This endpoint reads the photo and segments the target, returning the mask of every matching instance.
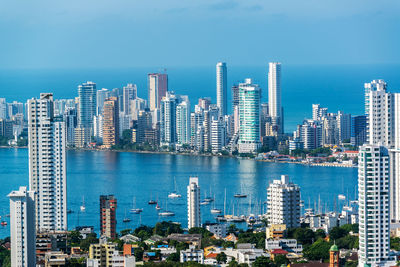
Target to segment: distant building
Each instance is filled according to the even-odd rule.
[[[116,238],[116,223],[117,223],[116,219],[117,199],[112,195],[101,195],[100,198],[100,231],[101,235],[112,239]]]
[[[343,112],[339,111],[338,112],[337,120],[338,128],[338,133],[339,135],[338,140],[340,144],[344,143],[345,141],[350,142],[351,136],[351,114],[344,114]]]
[[[162,97],[166,96],[168,89],[168,78],[167,74],[155,73],[150,73],[152,74],[148,74],[148,89],[149,105],[150,111],[161,108],[160,107],[160,105]]]
[[[119,143],[119,136],[120,138],[119,129],[120,125],[119,124],[119,118],[118,99],[115,97],[110,97],[104,102],[103,113],[103,129],[102,133],[103,137],[103,143],[104,147],[109,148]]]
[[[123,87],[123,100],[122,111],[127,115],[131,113],[130,105],[132,100],[136,99],[137,95],[137,88],[136,84],[132,84],[130,83]]]
[[[166,96],[162,98],[160,108],[160,115],[161,119],[160,128],[160,137],[161,145],[165,145],[170,146],[175,144],[177,139],[176,128],[176,109],[178,102],[177,96],[172,93],[168,92]]]
[[[187,194],[188,216],[188,228],[199,227],[201,226],[201,220],[200,199],[200,187],[198,181],[198,177],[190,177],[189,185],[187,187]]]
[[[103,114],[103,107],[105,99],[109,97],[110,92],[108,89],[102,88],[101,90],[97,90],[96,95],[96,115],[100,115]]]
[[[226,63],[222,62],[218,62],[216,66],[216,83],[217,105],[219,109],[219,116],[223,116],[227,114],[227,70]]]
[[[96,84],[92,82],[88,81],[88,82],[82,84],[78,86],[79,105],[78,112],[78,124],[79,128],[83,128],[90,133],[82,136],[85,138],[88,136],[91,137],[91,132],[93,128],[93,118],[96,114],[97,105],[96,103],[97,97]],[[84,140],[85,147],[90,141],[90,140]]]
[[[41,93],[39,99],[32,99],[28,100],[28,128],[29,150],[29,177],[30,191],[36,192],[36,228],[38,232],[43,231],[67,230],[67,218],[66,163],[66,137],[65,124],[60,117],[54,117],[53,96],[51,93]]]
[[[252,83],[252,79],[246,79],[245,83],[239,84],[239,139],[238,143],[239,147],[239,153],[252,153],[257,151],[261,144],[260,139],[260,104],[261,90],[259,86]]]
[[[283,111],[281,103],[281,63],[275,62],[269,62],[268,83],[268,97],[269,115],[271,118],[273,125],[278,126],[277,130],[278,134],[284,133],[283,122]]]
[[[366,117],[365,115],[361,115],[359,116],[355,116],[351,118],[351,145],[356,146],[361,146],[366,143],[366,139],[367,131],[366,133],[367,125]]]
[[[222,149],[225,145],[226,137],[225,133],[226,133],[225,123],[222,117],[218,118],[220,119],[213,119],[211,122],[211,150],[213,153],[217,153],[222,151]]]
[[[227,233],[226,230],[226,224],[210,223],[205,223],[204,225],[207,230],[215,235],[216,237],[221,238],[225,238]]]
[[[10,199],[10,224],[11,246],[11,266],[36,266],[36,249],[35,212],[35,192],[31,191],[27,191],[27,187],[20,187],[18,191],[12,191],[8,196]]]
[[[300,223],[300,190],[299,186],[289,182],[289,177],[286,175],[282,175],[280,180],[274,180],[269,186],[267,190],[268,220],[270,224],[285,224],[287,228],[295,228],[299,227]]]
[[[184,100],[176,106],[176,125],[177,139],[177,143],[181,145],[188,144],[190,144],[190,104],[188,100]]]

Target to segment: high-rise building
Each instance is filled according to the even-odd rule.
[[[102,142],[103,134],[103,116],[101,113],[100,115],[94,116],[93,125],[93,135],[97,143],[98,142]]]
[[[235,107],[239,105],[239,86],[237,85],[233,85],[231,89],[232,93],[232,112],[234,111]]]
[[[118,99],[115,97],[110,97],[104,102],[103,113],[103,129],[102,133],[103,137],[103,143],[104,147],[109,148],[119,143],[119,130],[120,126],[119,121],[119,112]]]
[[[127,115],[131,113],[130,109],[131,101],[132,100],[136,99],[137,95],[137,88],[136,84],[127,84],[127,86],[123,87],[123,112]]]
[[[394,122],[393,118],[394,104],[393,94],[386,92],[386,83],[382,80],[374,80],[370,83],[364,84],[365,90],[365,110],[367,118],[367,142],[371,144],[380,144],[390,148],[394,143]]]
[[[92,82],[88,81],[88,82],[82,84],[78,86],[79,105],[78,112],[78,126],[81,130],[83,132],[82,137],[84,138],[83,142],[83,146],[87,146],[90,142],[90,138],[92,134],[93,124],[93,118],[96,114],[97,105],[96,102],[97,95],[96,94],[96,84]]]
[[[251,153],[257,151],[261,144],[260,139],[260,103],[261,91],[259,85],[253,84],[251,79],[246,79],[245,83],[239,84],[239,139],[238,143],[239,147],[239,153]]]
[[[321,104],[312,104],[312,119],[316,121],[321,120],[322,118],[327,116],[328,110],[327,108],[324,108],[319,105]]]
[[[187,187],[187,194],[188,216],[188,229],[195,227],[201,227],[201,223],[200,202],[200,187],[198,181],[198,177],[190,177],[189,185]]]
[[[198,107],[202,108],[204,110],[208,110],[210,105],[211,105],[211,99],[206,97],[207,98],[199,98],[198,101]]]
[[[165,145],[170,146],[176,144],[176,108],[178,101],[178,97],[172,93],[174,92],[167,92],[167,94],[161,101],[160,116],[161,120],[160,127],[160,139],[161,145]]]
[[[363,145],[366,141],[366,117],[365,115],[361,115],[359,116],[355,116],[351,118],[351,145],[354,146],[358,146],[356,147]]]
[[[351,136],[351,114],[344,114],[343,112],[339,111],[338,112],[337,120],[338,134],[339,134],[338,138],[339,143],[350,142]]]
[[[177,139],[177,143],[181,145],[188,144],[190,144],[190,104],[188,99],[184,101],[183,101],[177,105],[176,110],[176,123]]]
[[[68,146],[73,146],[75,143],[75,128],[77,127],[78,123],[76,108],[67,108],[63,116],[63,119],[65,123],[66,129],[66,141]]]
[[[225,132],[225,123],[224,119],[222,117],[214,119],[211,122],[211,150],[213,153],[217,153],[222,151],[222,149],[225,145],[225,139],[226,141]]]
[[[10,199],[10,217],[11,251],[11,266],[18,266],[25,267],[36,266],[36,249],[35,212],[35,193],[32,191],[27,191],[27,187],[20,187],[18,191],[12,191],[8,196]]]
[[[316,121],[311,120],[309,121],[304,121],[303,125],[300,125],[299,131],[299,135],[300,139],[304,146],[304,149],[311,150],[321,147],[322,145],[323,134],[323,130],[321,124]]]
[[[29,161],[29,180],[30,190],[36,192],[36,227],[37,231],[67,230],[67,221],[66,160],[66,135],[65,124],[60,117],[54,117],[53,95],[50,93],[42,93],[39,99],[32,99],[28,100],[28,119]]]
[[[287,228],[296,228],[300,226],[300,189],[298,185],[289,182],[289,177],[286,175],[282,175],[280,180],[274,180],[269,186],[267,190],[268,222],[271,224],[285,224]]]
[[[103,113],[103,109],[104,101],[108,98],[110,93],[108,89],[104,88],[100,89],[102,90],[97,90],[96,95],[96,107],[97,105],[96,111],[96,115],[100,115]]]
[[[218,109],[219,107],[220,116],[223,116],[227,114],[227,70],[226,63],[222,62],[218,62],[216,66],[216,85],[217,103]]]
[[[389,254],[390,250],[390,227],[389,204],[389,156],[387,148],[379,145],[367,144],[360,147],[359,158],[358,176],[359,204],[359,239],[358,266],[390,266],[391,258]]]
[[[155,73],[150,73],[152,74],[148,74],[148,87],[149,107],[151,111],[161,108],[160,107],[161,99],[165,96],[166,96],[168,89],[168,78],[167,74]]]
[[[117,222],[116,219],[117,199],[112,195],[101,195],[100,198],[100,231],[101,235],[109,238],[114,239],[116,238],[116,226]]]
[[[281,63],[273,62],[269,62],[268,83],[268,96],[269,114],[274,125],[278,125],[278,134],[282,134],[284,132],[283,125],[283,115],[281,101]]]

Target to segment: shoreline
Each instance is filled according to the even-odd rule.
[[[357,168],[358,166],[356,165],[342,164],[325,162],[321,163],[308,163],[296,161],[282,161],[274,160],[260,159],[227,155],[203,154],[199,154],[180,152],[158,151],[147,151],[129,150],[111,149],[89,148],[67,148],[67,150],[78,151],[94,151],[105,152],[109,151],[122,153],[121,152],[135,153],[146,154],[154,154],[175,155],[190,156],[213,157],[225,158],[244,159],[253,160],[261,162],[272,163],[276,163],[297,164],[312,167],[330,167],[351,168]],[[27,149],[29,147],[25,146],[18,147],[16,146],[0,146],[0,148],[17,149],[23,148]]]

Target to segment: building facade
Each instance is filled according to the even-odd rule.
[[[117,223],[116,219],[117,199],[112,195],[101,195],[100,198],[100,231],[101,235],[106,237],[108,238],[115,239],[116,237],[116,223]]]
[[[275,62],[269,62],[268,83],[268,95],[269,115],[274,125],[278,126],[278,134],[282,134],[284,132],[283,125],[283,115],[281,101],[281,63]]]
[[[201,221],[200,200],[200,187],[198,181],[198,177],[190,177],[189,185],[187,187],[187,194],[188,216],[188,229],[195,227],[201,227]]]
[[[35,191],[27,191],[27,187],[20,187],[18,191],[12,191],[8,196],[10,199],[10,217],[11,251],[11,266],[15,267],[19,266],[26,267],[36,266],[36,242],[35,219]]]
[[[103,143],[104,147],[109,148],[119,143],[120,134],[119,133],[120,126],[119,119],[119,112],[118,99],[115,97],[110,97],[104,102],[103,113],[102,127],[103,127],[102,131],[102,135]]]
[[[149,107],[151,111],[161,108],[160,107],[161,99],[165,96],[168,90],[168,78],[167,74],[155,73],[150,73],[152,74],[148,74],[148,87]]]
[[[289,177],[286,175],[282,175],[280,180],[274,180],[270,185],[267,190],[268,222],[271,224],[285,224],[287,228],[296,228],[300,226],[300,190],[299,186],[289,182]]]
[[[29,184],[30,190],[36,192],[36,228],[38,232],[44,231],[67,230],[67,199],[66,183],[66,135],[65,124],[60,117],[54,117],[53,95],[50,93],[42,93],[39,99],[32,99],[28,100],[28,129],[29,151]]]
[[[226,63],[222,62],[218,62],[216,66],[216,87],[217,101],[217,105],[219,108],[220,116],[223,116],[227,114],[227,70]]]

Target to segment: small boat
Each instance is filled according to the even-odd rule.
[[[166,203],[166,207],[165,211],[157,213],[160,215],[158,216],[166,217],[175,216],[175,213],[171,211],[168,211],[167,206],[167,201]]]
[[[161,208],[158,204],[158,202],[155,208],[157,210],[161,210]]]
[[[136,208],[136,199],[134,196],[133,201],[133,206],[131,210],[130,209],[130,213],[137,214],[141,213],[141,212],[144,210],[140,208]]]
[[[238,193],[233,196],[236,198],[245,198],[248,196],[245,194]]]
[[[171,199],[176,198],[181,198],[181,195],[177,193],[177,191],[176,180],[174,176],[174,191],[168,195],[168,198],[173,198]]]
[[[163,211],[165,212],[161,212],[160,211],[159,216],[166,217],[175,216],[175,213],[170,211]]]
[[[339,194],[338,197],[339,200],[345,200],[346,198],[346,196],[342,194]]]
[[[181,198],[181,195],[175,192],[173,192],[169,194],[168,197],[169,198]]]
[[[123,220],[124,223],[130,222],[131,220],[131,219],[127,217],[126,212],[126,208],[125,210],[125,216]]]
[[[224,215],[218,215],[216,218],[217,221],[227,221],[227,220]]]
[[[209,205],[210,203],[211,202],[203,201],[199,203],[201,204],[199,205]]]
[[[86,209],[85,204],[84,195],[83,198],[82,205],[80,207],[81,212],[85,212]]]
[[[212,210],[211,208],[211,213],[214,214],[220,214],[222,211],[220,209],[214,208]]]
[[[157,201],[153,200],[149,200],[148,203],[149,205],[153,205],[157,204]]]
[[[202,201],[209,202],[213,202],[214,200],[215,199],[211,197],[207,197]]]
[[[7,222],[6,221],[2,221],[1,224],[1,226],[6,226],[7,224]]]
[[[68,214],[74,213],[74,211],[70,209],[68,209],[67,211],[67,215]]]

